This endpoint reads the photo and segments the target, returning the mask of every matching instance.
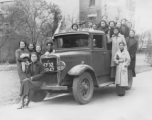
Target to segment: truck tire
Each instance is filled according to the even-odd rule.
[[[86,104],[90,102],[92,98],[94,89],[94,86],[92,76],[87,72],[82,73],[80,76],[74,78],[73,85],[73,94],[76,101],[81,104]]]
[[[124,96],[125,94],[125,89],[127,88],[117,85],[116,86],[116,92],[118,96]]]
[[[126,90],[130,90],[132,86],[133,82],[133,78],[132,71],[130,70],[128,70],[128,87],[127,85]]]
[[[38,102],[43,101],[46,96],[47,93],[45,91],[41,90],[36,90],[38,91],[30,91],[29,96],[31,101],[36,102]]]

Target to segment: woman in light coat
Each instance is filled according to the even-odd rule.
[[[116,73],[115,84],[124,88],[123,89],[128,86],[128,67],[130,64],[130,57],[129,53],[125,48],[124,50],[125,44],[124,42],[120,42],[119,44],[119,48],[120,48],[116,53],[113,60],[116,64],[117,65],[116,69]]]
[[[113,60],[114,57],[116,53],[119,49],[119,44],[120,42],[124,42],[125,46],[125,49],[127,49],[126,45],[126,41],[124,37],[124,36],[119,33],[119,28],[117,27],[114,28],[114,33],[111,38],[108,39],[108,43],[112,42],[112,52],[111,67],[111,78],[113,78],[114,80],[116,73],[116,64]]]

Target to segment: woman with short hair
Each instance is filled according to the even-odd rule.
[[[50,54],[50,55],[55,53],[55,50],[53,48],[54,43],[52,39],[51,39],[46,42],[46,46],[47,50],[44,55],[46,55]]]
[[[116,24],[116,28],[117,26],[120,30],[121,29],[121,25],[122,25],[120,21],[119,20]]]
[[[93,30],[97,30],[97,25],[94,23],[92,26],[92,28]]]
[[[72,31],[78,31],[79,27],[76,23],[74,25],[73,23],[71,27]]]
[[[107,34],[108,34],[108,30],[106,21],[105,20],[101,20],[101,21],[97,29],[103,31]]]
[[[125,44],[126,45],[123,41],[119,43],[119,49],[116,53],[113,59],[113,60],[116,64],[116,72],[115,83],[117,87],[117,93],[120,97],[121,96],[125,95],[125,90],[128,85],[128,67],[130,63],[130,56],[128,52],[125,48]]]
[[[30,53],[35,52],[35,47],[34,43],[30,42],[27,46],[27,48],[29,52]]]

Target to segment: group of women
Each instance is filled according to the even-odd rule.
[[[40,56],[43,54],[41,46],[40,45],[36,45],[36,48],[35,45],[33,43],[29,43],[27,46],[26,42],[22,41],[20,41],[19,46],[19,48],[15,53],[17,65],[18,74],[20,79],[21,87],[20,91],[21,101],[19,105],[18,109],[20,109],[29,105],[30,101],[30,96],[29,98],[30,92],[32,95],[32,91],[38,90],[42,85],[44,83],[44,79],[41,78],[43,78],[45,74],[44,72],[44,68],[41,62],[40,61]],[[51,54],[55,52],[53,49],[53,42],[54,41],[50,40],[46,43],[46,48],[47,48],[46,52],[44,54]]]
[[[108,46],[111,46],[112,53],[111,66],[111,78],[114,79],[116,84],[120,86],[124,87],[128,86],[128,78],[132,74],[133,78],[134,77],[136,76],[135,71],[136,54],[137,48],[137,41],[135,37],[135,31],[131,29],[131,24],[126,25],[126,19],[123,19],[119,22],[115,23],[114,21],[110,21],[108,26],[107,21],[105,16],[103,16],[101,21],[99,25],[97,26],[90,21],[87,30],[91,29],[93,30],[97,29],[98,30],[104,31],[107,35],[107,42]],[[40,45],[36,45],[36,46],[32,43],[26,44],[26,42],[22,41],[19,44],[19,48],[15,53],[18,71],[19,76],[21,85],[20,93],[21,99],[21,103],[20,103],[18,108],[20,109],[28,106],[30,102],[30,98],[29,96],[30,92],[39,89],[42,85],[44,81],[44,74],[46,77],[42,63],[40,61],[40,56],[43,54],[47,54],[51,54],[55,52],[53,49],[53,41],[49,40],[46,44],[47,51],[44,53],[42,51],[42,49]],[[73,24],[72,26],[72,30],[75,31],[80,30],[85,31],[86,29],[84,25],[82,25],[80,29],[77,24]],[[128,76],[128,72],[129,72],[129,76]]]
[[[86,27],[85,23],[80,25],[74,24],[72,26],[72,31],[78,31],[95,30],[99,30],[104,31],[107,35],[107,41],[108,49],[110,49],[112,50],[111,69],[111,78],[116,81],[115,82],[116,84],[125,88],[127,85],[128,87],[128,78],[129,80],[131,76],[135,77],[136,75],[135,71],[136,53],[138,45],[135,35],[135,31],[132,28],[132,23],[126,20],[125,18],[120,21],[114,22],[116,21],[107,21],[107,16],[103,16],[101,22],[97,25],[90,21],[88,22],[88,26],[86,29],[85,25]]]

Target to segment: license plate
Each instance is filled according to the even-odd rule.
[[[57,65],[56,58],[43,58],[42,61],[44,68],[46,72],[52,72],[57,71]]]

